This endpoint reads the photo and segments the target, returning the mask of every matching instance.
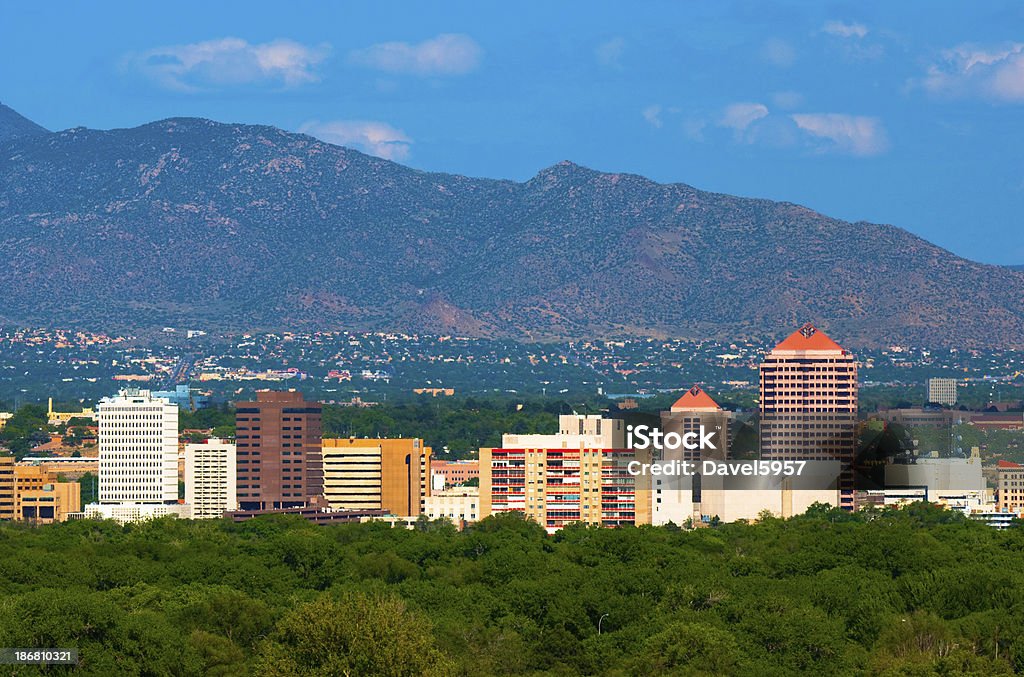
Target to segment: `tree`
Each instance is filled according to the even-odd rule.
[[[257,662],[257,672],[268,675],[359,675],[387,677],[410,677],[451,675],[455,672],[453,663],[437,649],[428,622],[422,617],[408,610],[404,601],[391,597],[346,593],[337,598],[326,594],[293,610],[280,621],[271,635],[261,646]]]

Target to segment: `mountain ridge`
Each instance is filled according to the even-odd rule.
[[[634,336],[712,338],[778,335],[811,319],[848,345],[1024,345],[1023,272],[967,261],[896,226],[835,220],[796,204],[701,191],[684,183],[661,184],[636,174],[601,172],[564,160],[521,182],[423,171],[273,127],[218,122],[201,118],[170,118],[131,128],[101,131],[82,128],[0,140],[0,253],[8,262],[0,281],[9,292],[0,314],[8,322],[144,329],[179,324],[238,329],[328,328],[375,329],[508,337],[525,340],[580,339]]]

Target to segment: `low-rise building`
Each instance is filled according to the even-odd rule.
[[[480,518],[480,495],[479,488],[473,487],[455,487],[434,493],[424,499],[424,514],[431,519],[448,519],[461,528],[467,523],[477,522]]]

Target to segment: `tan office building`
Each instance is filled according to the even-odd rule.
[[[76,482],[57,482],[57,476],[37,466],[27,465],[16,465],[13,457],[0,455],[0,520],[10,520],[25,521],[42,524],[66,520],[68,513],[79,512],[81,508],[80,485]]]
[[[346,439],[322,439],[323,484],[325,498],[331,508],[356,510],[365,509],[382,509],[398,516],[418,516],[423,510],[424,499],[430,495],[431,449],[425,446],[422,439],[414,438],[390,439]]]
[[[997,508],[999,512],[1019,514],[1024,513],[1024,466],[1014,462],[1000,460],[997,465],[998,478],[997,483]]]

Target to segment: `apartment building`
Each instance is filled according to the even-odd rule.
[[[628,464],[635,460],[650,463],[651,452],[638,453],[626,448],[626,432],[622,419],[607,419],[593,415],[564,415],[559,417],[559,434],[503,435],[502,448],[480,449],[480,494],[482,515],[513,511],[522,512],[552,533],[569,524],[582,522],[610,527],[631,524],[649,524],[651,520],[650,488],[646,476],[635,476],[628,471]]]

